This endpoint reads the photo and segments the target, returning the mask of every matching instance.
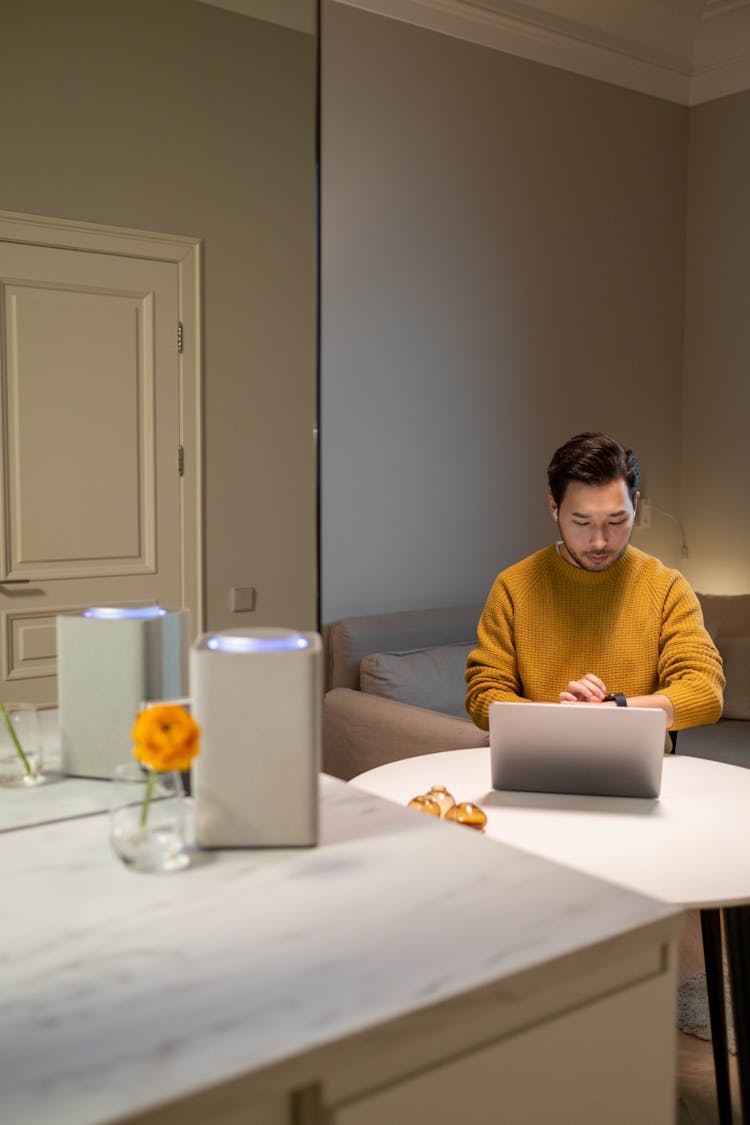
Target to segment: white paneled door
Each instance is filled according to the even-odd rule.
[[[198,527],[198,513],[183,514],[186,452],[192,464],[191,478],[195,484],[195,450],[185,427],[183,404],[183,262],[143,254],[134,232],[108,233],[101,244],[89,227],[84,237],[61,239],[81,245],[44,245],[40,240],[0,239],[0,377],[2,394],[0,520],[0,697],[50,703],[56,699],[56,615],[90,606],[157,603],[167,607],[193,606],[196,585],[185,580],[196,564],[186,562],[186,530]],[[198,502],[195,487],[188,495]]]

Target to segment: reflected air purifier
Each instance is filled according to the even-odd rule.
[[[294,847],[315,845],[318,840],[318,775],[320,767],[322,686],[322,643],[318,633],[300,633],[278,627],[228,630],[199,637],[190,648],[192,714],[201,727],[200,751],[192,764],[192,788],[195,804],[197,844],[204,847]]]
[[[68,775],[110,779],[117,764],[131,760],[133,743],[131,733],[137,713],[147,701],[186,697],[190,627],[190,610],[170,611],[154,605],[139,607],[94,607],[77,614],[57,615],[58,687],[62,771]]]

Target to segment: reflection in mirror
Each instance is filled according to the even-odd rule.
[[[109,782],[85,778],[65,777],[60,770],[60,748],[57,710],[48,709],[40,712],[42,759],[42,784],[30,788],[16,787],[10,788],[0,787],[0,832],[106,811],[109,803]]]
[[[201,416],[186,440],[202,458],[200,518],[203,538],[194,563],[202,577],[201,605],[192,606],[194,626],[217,630],[251,624],[310,629],[317,627],[316,320],[316,0],[2,0],[0,98],[15,109],[2,123],[3,179],[0,207],[5,212],[199,240],[201,257],[196,324],[185,329],[198,342]],[[72,593],[68,579],[44,589],[48,605],[68,610],[99,601],[95,593]],[[24,607],[21,587],[2,587],[0,601],[9,619]],[[54,703],[56,693],[32,673],[27,682],[38,702]],[[40,787],[36,794],[51,802],[73,782]],[[252,608],[235,594],[253,590]],[[0,282],[6,274],[0,240]],[[16,678],[15,698],[25,698]],[[13,698],[7,683],[0,697]]]

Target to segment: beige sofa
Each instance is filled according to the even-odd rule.
[[[716,724],[692,728],[679,732],[676,749],[678,754],[701,757],[750,768],[750,594],[736,595],[712,595],[699,593],[706,627],[716,643],[723,660],[726,680],[722,718]]]
[[[464,711],[466,656],[476,642],[476,626],[482,606],[471,606],[347,618],[332,625],[325,631],[327,683],[323,715],[324,770],[346,780],[371,768],[394,760],[443,750],[486,745],[488,735],[473,724]],[[700,595],[706,625],[723,655],[727,680],[724,715],[717,724],[679,732],[676,752],[750,767],[750,595]]]
[[[346,780],[373,767],[403,758],[445,750],[486,745],[488,736],[467,717],[463,704],[465,689],[464,675],[467,652],[476,644],[476,627],[482,606],[401,612],[344,619],[325,629],[327,690],[323,710],[323,762],[325,771]]]

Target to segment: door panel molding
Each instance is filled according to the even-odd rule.
[[[156,486],[154,456],[154,303],[152,294],[68,285],[60,286],[0,282],[0,305],[4,313],[6,333],[6,405],[0,447],[8,451],[0,503],[5,525],[13,530],[7,541],[1,577],[72,578],[96,574],[156,573]],[[97,533],[87,533],[87,520],[72,526],[61,515],[65,497],[57,494],[55,473],[34,474],[33,466],[51,452],[54,460],[93,427],[89,408],[85,422],[65,413],[62,402],[57,404],[58,419],[54,435],[50,434],[48,392],[42,380],[52,351],[56,362],[83,372],[78,393],[95,402],[99,388],[98,368],[106,366],[111,384],[120,366],[122,393],[114,412],[108,398],[102,401],[95,429],[101,431],[99,460],[103,478],[109,482],[108,504],[117,509],[117,519],[105,534],[94,503],[90,505]],[[123,440],[129,441],[138,464],[137,476],[119,497],[111,490],[117,479],[106,474],[116,426],[123,430]],[[85,354],[88,349],[69,351],[76,341],[68,326],[78,318],[83,323],[92,317],[103,323],[103,354]],[[76,492],[80,494],[89,488],[101,494],[103,480],[80,479]],[[87,539],[98,547],[97,552],[83,550]],[[116,364],[112,355],[130,358]]]
[[[0,500],[0,578],[35,581],[72,580],[70,594],[84,605],[94,603],[97,577],[133,578],[135,598],[141,588],[148,602],[148,577],[163,568],[157,555],[157,477],[167,480],[181,448],[181,472],[175,494],[179,508],[174,525],[179,531],[178,559],[181,606],[190,610],[195,632],[204,631],[204,566],[201,332],[201,242],[196,238],[0,211],[0,243],[20,244],[8,259],[0,286],[0,329],[6,345],[3,415],[0,421],[0,445],[5,454]],[[39,388],[34,386],[33,365],[25,372],[18,370],[13,335],[18,329],[19,302],[28,302],[23,314],[28,323],[26,355],[33,356],[37,338],[55,354],[55,332],[66,345],[65,313],[83,318],[87,302],[100,309],[106,322],[96,358],[78,352],[72,330],[66,368],[81,371],[74,392],[95,405],[97,365],[107,364],[107,390],[114,395],[111,422],[103,406],[98,418],[102,430],[113,431],[113,449],[127,448],[125,465],[135,458],[137,481],[127,474],[109,509],[104,487],[81,477],[82,507],[86,512],[90,488],[92,521],[104,511],[109,521],[96,542],[80,518],[67,527],[55,501],[54,474],[48,487],[30,472],[24,458],[46,448],[45,439],[51,433],[50,474],[65,450],[58,431],[44,429],[50,422],[36,404]],[[10,678],[54,676],[54,655],[50,655],[49,621],[64,608],[23,609],[18,605],[4,611],[4,673]],[[162,427],[156,433],[157,357],[169,356],[170,378],[177,380],[178,417],[169,438],[159,443]],[[94,282],[87,298],[86,278],[68,285],[65,261],[67,251],[84,251],[75,259],[91,258]],[[11,265],[22,251],[45,264],[37,285],[34,268],[15,278]],[[168,307],[155,308],[156,279],[167,268],[172,279]],[[23,423],[37,427],[27,450],[19,437],[14,447],[12,432],[23,433]],[[62,405],[61,415],[76,440],[76,417]],[[138,272],[143,273],[147,284],[139,288]],[[95,254],[102,254],[102,269],[95,265]],[[102,439],[101,460],[108,444]],[[19,426],[19,410],[26,412]]]
[[[57,608],[39,610],[8,610],[3,612],[3,633],[6,638],[6,648],[4,654],[4,678],[9,681],[54,676],[56,672],[56,620]]]

